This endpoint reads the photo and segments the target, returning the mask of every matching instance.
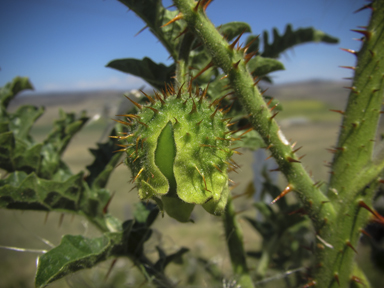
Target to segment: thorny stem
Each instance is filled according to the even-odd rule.
[[[211,55],[214,63],[224,71],[228,76],[230,84],[245,110],[251,115],[250,120],[255,130],[259,132],[267,146],[269,146],[272,154],[288,181],[292,190],[296,191],[314,223],[316,228],[320,228],[324,223],[324,219],[335,218],[335,212],[332,205],[324,205],[329,199],[314,185],[312,180],[301,164],[291,160],[297,160],[288,142],[283,135],[274,119],[272,119],[272,114],[266,105],[259,90],[254,85],[252,77],[247,69],[243,59],[243,53],[230,48],[228,44],[207,17],[201,7],[195,11],[196,2],[192,0],[174,0],[174,2],[183,15],[183,19],[187,22],[188,27],[199,39],[205,46]]]
[[[223,216],[223,221],[225,230],[225,234],[228,248],[234,273],[239,285],[244,288],[253,288],[254,286],[247,267],[244,248],[243,245],[243,237],[241,229],[236,219],[234,208],[231,197],[229,194],[228,200]]]
[[[332,166],[331,177],[328,189],[328,196],[337,211],[337,216],[335,220],[330,222],[319,232],[322,238],[334,248],[316,252],[319,267],[316,273],[318,287],[347,287],[353,274],[355,252],[353,247],[357,247],[361,231],[372,216],[362,205],[370,206],[378,185],[378,178],[384,167],[382,143],[379,146],[379,152],[373,155],[377,125],[381,112],[382,101],[384,92],[384,58],[383,54],[384,32],[384,0],[372,1],[372,14],[368,28],[356,31],[364,35],[362,48],[358,51],[347,51],[357,56],[357,62],[356,67],[351,67],[355,72],[353,83],[351,87],[346,110],[343,115],[343,120]]]
[[[187,83],[188,81],[188,63],[191,46],[194,39],[194,37],[192,33],[188,32],[183,36],[182,42],[181,40],[178,58],[176,68],[176,84],[175,86],[178,90],[183,83]],[[188,87],[184,87],[185,90]]]

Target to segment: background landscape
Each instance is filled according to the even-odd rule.
[[[298,155],[309,154],[301,160],[312,174],[315,181],[328,179],[328,168],[324,166],[333,157],[326,149],[335,143],[341,120],[341,115],[328,110],[343,110],[348,95],[347,82],[314,81],[310,81],[271,86],[266,94],[272,96],[283,104],[283,111],[278,114],[277,119],[286,137],[292,143],[297,141],[297,147],[303,146]],[[64,155],[64,159],[74,173],[84,170],[86,165],[91,163],[92,157],[87,149],[94,147],[96,142],[105,141],[108,134],[106,130],[113,122],[118,105],[126,105],[128,101],[123,96],[124,91],[109,91],[60,93],[50,94],[19,95],[10,105],[10,109],[14,111],[19,105],[29,104],[46,107],[46,112],[37,122],[31,132],[37,141],[43,140],[52,126],[53,121],[58,118],[59,108],[67,112],[78,112],[85,110],[91,119],[82,131],[75,136]],[[184,256],[184,261],[191,261],[202,255],[210,261],[217,264],[220,273],[229,265],[228,257],[223,239],[222,225],[219,217],[211,216],[199,209],[195,209],[194,216],[196,224],[181,224],[167,216],[157,219],[154,226],[155,235],[145,247],[153,257],[157,255],[155,247],[159,245],[168,252],[175,251],[182,246],[190,247],[191,251]],[[58,245],[62,234],[80,234],[94,237],[98,232],[90,227],[82,217],[67,215],[63,216],[58,213],[47,215],[43,213],[0,210],[0,245],[29,249],[49,249],[42,239],[46,239],[54,245]],[[14,251],[0,248],[0,287],[33,287],[33,282],[36,264],[37,253]],[[136,192],[131,190],[132,184],[128,183],[131,178],[130,172],[123,164],[115,169],[107,188],[115,194],[109,210],[113,215],[125,220],[131,217],[134,206],[139,200]],[[49,287],[113,287],[102,285],[112,259],[91,270],[86,270],[54,283]],[[234,159],[243,167],[238,174],[229,174],[230,178],[238,184],[232,191],[233,195],[242,194],[253,178],[252,166],[254,157],[252,151],[243,150],[243,154]],[[119,259],[111,276],[116,281],[126,281],[127,277],[137,284],[141,276],[137,273],[133,264],[124,259]],[[241,221],[245,237],[245,247],[247,251],[259,250],[260,245],[259,236],[246,222]],[[256,216],[256,211],[245,197],[240,197],[235,200],[236,209],[249,216]],[[175,276],[183,266],[171,265]],[[282,188],[285,181],[281,176],[278,182]],[[205,283],[203,278],[200,287],[208,287]],[[184,275],[190,272],[183,270]]]

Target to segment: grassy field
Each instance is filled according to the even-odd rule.
[[[285,110],[276,118],[282,123],[290,117],[301,117],[306,120],[294,125],[283,124],[283,131],[291,143],[297,141],[297,147],[301,146],[300,155],[307,155],[301,160],[311,172],[315,180],[327,180],[329,175],[325,165],[333,156],[325,150],[335,144],[341,119],[340,115],[329,111],[341,105],[340,98],[336,104],[322,99],[291,97],[285,95],[280,98]],[[198,207],[194,212],[195,223],[182,224],[166,216],[157,220],[154,225],[154,235],[145,247],[152,258],[157,256],[155,248],[158,244],[169,253],[175,251],[181,247],[188,247],[192,250],[184,257],[187,266],[170,265],[169,270],[174,277],[181,275],[180,280],[194,273],[184,267],[203,269],[193,264],[197,256],[201,256],[216,264],[222,273],[229,273],[230,269],[220,218],[209,215]],[[52,213],[48,216],[43,213],[0,210],[0,245],[32,249],[50,249],[41,239],[47,239],[54,245],[58,245],[63,234],[81,234],[91,237],[99,234],[84,219],[78,216],[65,215],[61,225],[59,225],[61,217],[59,213]],[[135,287],[144,280],[128,260],[120,259],[108,284],[102,280],[109,267],[110,261],[100,264],[97,268],[83,271],[53,284],[49,287],[115,287],[112,282],[116,285],[122,281],[128,287]],[[0,287],[33,287],[33,282],[37,253],[22,252],[0,249]],[[87,149],[95,146],[105,128],[111,121],[106,119],[99,119],[86,126],[82,132],[75,136],[64,156],[64,160],[68,163],[74,173],[84,170],[84,167],[92,162],[92,158]],[[120,165],[116,169],[109,182],[108,187],[115,195],[110,207],[110,213],[121,219],[127,219],[132,217],[134,206],[139,200],[135,191],[129,192],[133,186],[129,182],[131,176],[127,167]],[[231,193],[241,194],[253,177],[251,166],[253,162],[253,151],[242,151],[244,155],[239,155],[235,159],[242,167],[238,174],[230,173],[230,178],[239,184]],[[53,120],[58,114],[58,105],[52,105],[47,108],[47,113],[37,123],[32,132],[36,140],[42,140],[49,130]],[[240,219],[245,237],[245,246],[247,250],[258,250],[260,246],[260,237],[249,225]],[[98,101],[86,101],[78,105],[67,102],[64,106],[66,111],[88,109],[93,115],[102,110],[98,106],[104,104],[106,99]],[[254,216],[255,212],[249,200],[242,198],[235,200],[236,209],[245,215]],[[198,273],[201,278],[199,287],[209,287],[208,274]],[[282,188],[286,181],[280,176],[279,182]],[[252,270],[256,262],[251,259],[249,263]],[[312,94],[307,86],[307,95]],[[178,287],[184,287],[183,281]],[[117,103],[120,98],[114,98]],[[295,95],[302,93],[291,92]],[[132,286],[128,283],[137,283]]]

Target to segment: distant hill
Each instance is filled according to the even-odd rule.
[[[87,110],[87,114],[91,116],[97,114],[101,114],[107,117],[114,117],[119,106],[124,105],[132,105],[127,101],[124,102],[124,91],[106,90],[100,91],[75,92],[51,93],[37,93],[26,95],[21,95],[13,100],[10,105],[10,109],[14,110],[17,106],[28,104],[38,106],[45,106],[47,111],[43,118],[47,119],[53,119],[57,118],[59,107],[67,111],[79,112],[82,110]],[[338,82],[314,80],[312,81],[298,82],[279,85],[263,85],[270,88],[266,94],[272,96],[276,99],[283,101],[306,99],[318,100],[326,103],[335,109],[344,109],[345,104],[348,94],[348,90],[342,87],[348,86],[348,82]]]
[[[350,86],[349,82],[338,82],[318,80],[311,80],[313,81],[297,82],[279,85],[274,85],[270,86],[266,94],[267,94],[277,99],[282,101],[303,99],[307,99],[316,100],[324,102],[328,104],[336,109],[345,109],[345,105],[349,92],[349,90],[342,87]]]

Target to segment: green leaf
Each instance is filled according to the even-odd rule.
[[[257,57],[253,57],[248,63],[247,66],[249,70],[252,74],[254,76],[263,76],[268,74],[269,73],[280,70],[285,70],[285,68],[283,64],[279,61],[275,59],[271,58],[266,58],[259,56],[255,56]]]
[[[59,245],[40,257],[39,258],[35,282],[35,287],[44,287],[50,283],[67,275],[86,268],[90,268],[112,256],[116,254],[116,250],[122,242],[122,233],[105,233],[102,237],[90,239],[79,235],[78,236],[66,235],[63,237]]]
[[[252,33],[251,28],[248,23],[233,21],[235,22],[230,22],[222,25],[217,28],[222,35],[225,35],[227,41],[230,41],[242,33]]]
[[[46,140],[44,140],[41,153],[43,157],[40,169],[38,172],[39,177],[50,179],[54,178],[57,180],[63,180],[72,175],[66,165],[61,159],[61,156],[65,150],[73,136],[85,125],[89,118],[83,112],[78,119],[76,117],[74,113],[66,113],[60,109],[60,118],[54,122],[54,125]]]
[[[90,175],[86,179],[89,186],[95,189],[105,188],[108,182],[109,177],[116,166],[121,157],[121,153],[114,153],[115,150],[119,150],[116,147],[116,140],[109,138],[108,142],[102,143],[97,143],[98,149],[89,149],[92,154],[95,158],[92,164],[87,166],[88,171],[89,169]],[[110,135],[117,135],[117,130],[121,131],[118,124],[112,131]]]
[[[30,130],[35,122],[44,112],[44,107],[36,107],[28,105],[25,105],[18,108],[17,111],[9,115],[10,126],[10,130],[12,130],[16,137],[24,141],[33,142],[29,134]]]
[[[73,176],[64,182],[57,182],[38,178],[34,173],[28,175],[23,172],[15,172],[10,174],[7,178],[0,180],[0,207],[10,209],[33,210],[50,211],[55,210],[71,212],[80,210],[81,199],[82,185],[82,173]]]
[[[9,104],[10,101],[20,92],[24,90],[33,90],[33,85],[29,82],[29,78],[25,77],[16,77],[11,81],[13,82],[9,82],[3,87],[1,87],[0,92],[0,106],[7,108]]]
[[[264,146],[264,141],[261,137],[258,132],[257,132],[253,130],[242,136],[241,137],[241,141],[238,141],[238,143],[236,143],[236,147],[238,147],[247,148],[252,150],[256,150]],[[240,131],[238,132],[233,134],[233,137],[236,138],[240,137],[240,135],[245,132],[244,131]]]
[[[294,32],[291,25],[287,25],[284,34],[281,36],[276,28],[273,29],[273,40],[272,44],[269,44],[269,36],[267,31],[263,31],[263,44],[264,44],[262,56],[272,58],[277,58],[283,51],[296,45],[305,43],[310,42],[322,42],[332,44],[338,44],[338,39],[319,30],[315,30],[313,27],[307,28],[300,28],[295,31]]]
[[[164,27],[160,27],[167,23],[177,15],[179,11],[170,11],[164,8],[161,0],[148,0],[144,1],[130,0],[118,0],[125,5],[130,9],[144,21],[151,31],[160,41],[168,51],[174,59],[177,59],[177,54],[180,38],[175,38],[184,30],[185,26],[184,22],[177,21],[171,24]]]
[[[158,64],[154,62],[149,58],[146,57],[141,60],[129,58],[125,59],[118,59],[110,62],[105,66],[108,67],[113,68],[122,72],[128,73],[141,78],[155,88],[160,90],[164,87],[164,83],[171,83],[171,78],[175,72],[175,65],[173,64],[170,66],[166,66],[163,64]]]
[[[168,255],[166,255],[164,251],[158,246],[156,246],[157,252],[158,250],[159,257],[158,261],[154,264],[155,271],[159,271],[164,272],[165,269],[169,263],[174,262],[180,264],[182,264],[182,255],[189,251],[189,249],[184,247],[181,248],[176,252],[172,254]]]

